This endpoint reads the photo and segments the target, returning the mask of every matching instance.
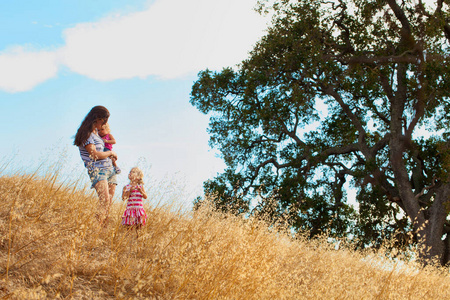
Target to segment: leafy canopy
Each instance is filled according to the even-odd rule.
[[[428,6],[423,1],[367,0],[312,0],[284,1],[271,5],[260,3],[259,11],[271,10],[274,15],[272,25],[250,54],[237,68],[226,68],[219,72],[202,71],[192,88],[191,103],[202,112],[210,115],[209,133],[211,146],[218,148],[227,166],[225,172],[204,184],[205,192],[217,194],[216,205],[223,209],[243,213],[264,211],[276,199],[276,208],[270,210],[273,218],[286,218],[295,228],[309,230],[311,237],[325,230],[333,236],[356,235],[361,241],[361,245],[379,245],[383,239],[397,236],[400,243],[405,242],[408,231],[414,230],[414,220],[431,218],[427,214],[441,188],[448,182],[449,160],[447,140],[449,131],[450,85],[448,6],[440,0]],[[354,192],[357,205],[349,204],[349,194]],[[423,130],[437,134],[421,136]],[[445,220],[438,226],[446,226]],[[441,237],[447,232],[443,229]]]

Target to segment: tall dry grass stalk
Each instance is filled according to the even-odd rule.
[[[223,215],[205,206],[195,213],[177,212],[164,207],[147,206],[148,224],[141,230],[138,238],[120,225],[123,203],[114,203],[111,215],[113,222],[103,229],[97,226],[94,216],[97,200],[96,195],[73,184],[59,184],[55,175],[42,178],[30,175],[0,177],[0,299],[199,299],[450,299],[450,280],[447,272],[433,268],[419,269],[404,266],[387,269],[380,259],[368,258],[367,254],[345,250],[335,250],[325,242],[310,242],[300,239],[293,239],[288,235],[267,227],[264,222]]]

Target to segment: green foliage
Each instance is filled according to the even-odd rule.
[[[252,209],[259,211],[270,205],[265,199],[276,199],[277,203],[272,210],[274,218],[287,218],[294,228],[310,231],[312,237],[327,230],[333,236],[355,235],[365,245],[377,246],[386,237],[401,236],[420,227],[413,220],[433,219],[425,210],[431,209],[440,189],[446,185],[450,165],[446,137],[450,123],[450,74],[449,51],[450,30],[446,20],[450,17],[447,4],[431,9],[412,1],[375,0],[279,1],[272,6],[262,3],[258,11],[271,10],[274,14],[272,26],[237,70],[227,68],[219,72],[201,71],[192,89],[191,103],[202,112],[211,116],[209,128],[211,146],[219,148],[228,167],[225,173],[205,183],[205,192],[218,194],[217,205],[221,207],[233,206],[236,213],[251,213]],[[349,187],[356,189],[358,206],[353,209],[347,196]],[[440,130],[441,135],[420,138],[419,127],[433,132]],[[259,198],[256,208],[252,202]]]

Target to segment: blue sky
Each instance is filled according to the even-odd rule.
[[[223,170],[224,164],[217,156],[217,152],[209,148],[207,131],[208,118],[189,104],[189,94],[197,73],[206,68],[217,70],[227,66],[234,66],[247,57],[248,52],[263,33],[267,21],[252,10],[257,1],[251,0],[126,0],[57,0],[25,1],[0,1],[0,129],[0,169],[8,165],[6,172],[17,171],[34,172],[40,163],[51,164],[63,159],[62,175],[88,181],[76,147],[72,146],[74,134],[85,115],[94,105],[104,105],[111,111],[110,127],[118,143],[114,148],[119,157],[118,163],[126,173],[137,163],[143,168],[150,185],[170,178],[185,186],[187,197],[181,201],[188,201],[201,192],[202,183]],[[119,187],[126,183],[126,174],[120,178]]]

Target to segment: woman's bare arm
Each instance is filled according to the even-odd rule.
[[[85,146],[86,151],[87,151],[92,159],[97,160],[101,160],[109,157],[117,159],[117,154],[113,151],[107,151],[101,152],[97,151],[94,144],[89,144]]]

